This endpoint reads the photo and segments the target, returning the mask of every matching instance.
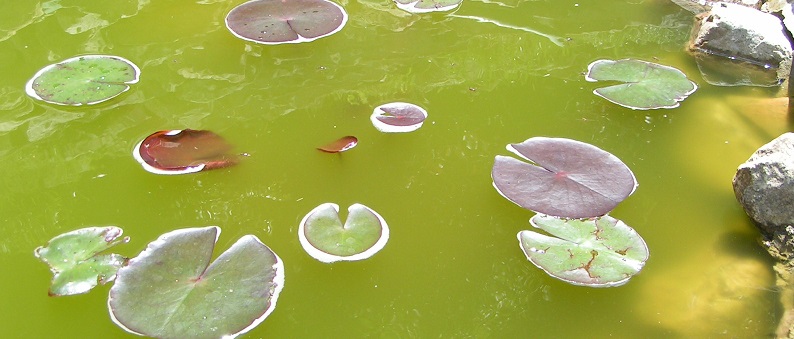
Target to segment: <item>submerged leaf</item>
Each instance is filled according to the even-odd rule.
[[[592,63],[588,66],[588,71],[585,77],[587,81],[619,81],[624,83],[594,90],[594,94],[602,97],[614,103],[628,108],[644,110],[662,108],[674,108],[679,106],[679,102],[682,101],[697,89],[697,85],[688,79],[684,73],[672,67],[633,59],[624,59],[619,61],[607,60],[599,60]]]
[[[227,153],[232,147],[221,137],[209,131],[185,129],[181,130],[160,131],[153,133],[137,144],[133,152],[133,156],[147,171],[157,174],[179,174],[192,173],[205,170],[227,167],[237,163],[238,156]]]
[[[509,144],[507,149],[522,158],[533,163],[528,163],[511,157],[496,155],[492,173],[493,185],[502,196],[522,207],[539,213],[568,218],[586,218],[604,215],[613,209],[634,191],[637,185],[636,179],[628,167],[615,156],[592,145],[570,139],[558,138],[535,137],[518,144]]]
[[[110,291],[108,303],[111,317],[116,324],[131,333],[161,338],[232,338],[253,328],[263,321],[274,309],[280,292],[284,284],[284,266],[280,258],[253,235],[245,235],[210,264],[212,253],[221,229],[214,227],[208,227],[176,230],[162,235],[119,271],[116,282]]]
[[[348,16],[342,7],[332,2],[324,0],[253,0],[242,4],[231,10],[225,19],[227,28],[237,37],[249,41],[262,44],[273,44],[309,42],[335,33],[342,29],[347,21]]]
[[[529,260],[551,276],[575,285],[597,287],[613,287],[623,285],[641,270],[649,257],[649,252],[646,244],[636,231],[621,221],[608,216],[591,219],[578,220],[564,219],[539,214],[534,216],[530,221],[534,227],[542,229],[553,236],[549,236],[531,231],[522,231],[517,234],[520,246]]]
[[[317,149],[324,152],[333,153],[337,153],[349,150],[356,146],[358,141],[357,137],[351,136],[345,136],[335,141],[325,145],[318,147]]]
[[[348,208],[349,216],[343,225],[338,215],[339,205],[332,203],[324,203],[315,208],[306,215],[301,222],[298,230],[300,242],[309,255],[320,261],[328,263],[339,261],[353,261],[369,258],[384,247],[389,237],[389,229],[384,219],[372,209],[360,204],[353,204]]]
[[[110,226],[108,227],[92,227],[80,229],[59,235],[49,241],[47,246],[37,248],[34,252],[35,256],[49,265],[53,275],[51,287],[49,292],[50,296],[60,296],[86,293],[99,283],[104,284],[114,280],[119,269],[127,260],[123,256],[116,254],[98,254],[120,243],[125,243],[129,241],[129,237],[120,238],[123,232],[119,227]]]

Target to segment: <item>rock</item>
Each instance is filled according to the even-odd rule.
[[[723,1],[707,0],[671,0],[672,2],[689,11],[695,14],[698,14],[709,11],[714,4],[722,2],[731,3],[753,8],[758,9],[762,7],[762,0],[727,0]]]
[[[757,150],[746,162],[739,166],[733,181],[733,185],[735,196],[746,212],[760,230],[765,244],[772,255],[784,260],[793,258],[794,249],[794,133],[785,133]]]
[[[783,79],[787,79],[791,68],[792,50],[791,44],[785,34],[781,20],[772,14],[762,12],[756,9],[729,3],[716,3],[709,12],[698,15],[687,50],[694,55],[707,82],[717,85],[741,85],[774,86],[779,85]],[[712,72],[730,71],[728,80],[721,79]]]

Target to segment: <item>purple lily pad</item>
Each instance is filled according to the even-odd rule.
[[[375,108],[370,118],[373,124],[379,131],[388,133],[403,132],[411,132],[421,127],[428,115],[426,110],[419,106],[413,104],[401,102],[394,102],[381,105]]]
[[[147,171],[157,174],[182,174],[226,167],[237,163],[238,156],[227,153],[232,147],[221,137],[209,131],[185,129],[181,130],[159,131],[152,134],[137,144],[133,151],[133,156]]]
[[[510,157],[497,155],[492,172],[493,185],[502,196],[522,207],[543,214],[566,218],[588,218],[604,215],[613,209],[637,188],[637,182],[631,170],[615,156],[593,145],[569,139],[559,138],[533,137],[519,144],[509,144],[507,149],[520,157],[533,163],[529,163]]]
[[[252,0],[236,7],[230,11],[225,20],[227,28],[237,37],[249,41],[262,44],[273,44],[309,42],[335,33],[342,29],[347,22],[348,16],[342,7],[332,2],[324,0]]]
[[[353,136],[346,136],[337,140],[317,148],[318,150],[329,153],[337,153],[346,151],[356,146],[358,142],[357,138]]]

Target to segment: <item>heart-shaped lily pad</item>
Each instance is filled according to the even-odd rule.
[[[502,196],[522,207],[539,213],[568,218],[586,218],[604,215],[613,209],[634,191],[637,185],[636,179],[630,169],[615,156],[593,145],[569,139],[559,138],[533,137],[519,144],[509,144],[507,149],[522,158],[533,163],[529,163],[510,157],[497,155],[492,171],[493,185]]]
[[[239,156],[227,153],[232,147],[221,137],[211,131],[186,129],[182,130],[159,131],[150,135],[136,145],[133,151],[133,156],[147,171],[157,174],[179,174],[192,173],[204,170],[222,168],[236,164]]]
[[[392,133],[399,132],[410,132],[416,130],[421,127],[428,115],[427,111],[421,107],[413,104],[401,102],[394,102],[381,105],[375,108],[370,118],[372,123],[375,128],[382,132]]]
[[[236,7],[230,11],[226,18],[226,26],[237,38],[262,44],[273,44],[309,42],[335,33],[342,29],[347,22],[348,16],[342,7],[330,1],[324,0],[252,0]]]
[[[356,146],[358,142],[357,138],[353,136],[346,136],[332,142],[317,148],[318,150],[329,153],[337,153],[346,151]]]
[[[628,108],[642,110],[662,108],[674,108],[679,106],[679,102],[682,101],[697,89],[697,85],[688,79],[684,73],[672,67],[634,59],[623,59],[618,61],[608,60],[598,60],[590,64],[585,79],[589,81],[619,81],[624,83],[594,90],[594,94],[602,97],[611,102]]]
[[[389,237],[389,229],[384,219],[376,212],[368,207],[358,203],[351,205],[348,209],[349,216],[343,225],[338,214],[339,206],[333,203],[324,203],[315,208],[304,217],[300,224],[298,232],[300,242],[308,254],[321,262],[330,263],[338,261],[354,261],[369,258],[384,247]]]
[[[649,252],[646,244],[636,231],[621,221],[608,216],[591,219],[578,220],[564,219],[537,214],[530,221],[533,226],[548,232],[551,236],[525,230],[518,233],[520,246],[529,260],[551,276],[575,285],[597,287],[611,287],[623,285],[641,270],[649,257]]]
[[[38,71],[26,84],[26,91],[28,95],[36,99],[55,104],[76,106],[96,104],[110,99],[128,90],[130,84],[138,83],[140,70],[133,62],[117,56],[101,55],[87,55],[72,58],[45,67]]]
[[[129,241],[129,237],[120,238],[123,232],[119,227],[110,226],[108,227],[92,227],[80,229],[59,235],[50,240],[47,246],[36,248],[34,252],[35,256],[49,265],[53,275],[52,283],[49,292],[49,296],[58,296],[80,294],[88,292],[99,283],[104,284],[114,280],[119,269],[127,260],[123,256],[116,254],[99,254],[102,252],[120,243],[125,243]]]
[[[398,8],[411,13],[425,13],[437,11],[449,11],[454,9],[460,5],[463,0],[394,0]]]
[[[219,227],[208,227],[176,230],[162,235],[119,271],[116,281],[109,294],[108,304],[111,317],[116,324],[131,333],[161,338],[232,338],[253,328],[263,321],[274,309],[280,292],[284,284],[284,266],[280,258],[253,235],[245,235],[210,264],[214,247],[220,232]]]

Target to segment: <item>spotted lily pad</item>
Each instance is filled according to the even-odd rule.
[[[343,225],[339,216],[339,205],[332,203],[324,203],[315,208],[304,217],[299,226],[299,239],[303,247],[310,256],[322,262],[329,263],[339,261],[354,261],[369,258],[384,247],[389,237],[389,229],[384,219],[377,213],[368,207],[361,204],[353,204],[348,208],[349,216]]]
[[[461,4],[463,0],[394,0],[398,8],[411,13],[425,13],[437,11],[449,11],[455,9]]]
[[[672,67],[634,59],[623,59],[618,61],[608,60],[598,60],[590,64],[585,79],[589,81],[618,81],[624,83],[594,90],[594,94],[602,97],[611,102],[628,108],[642,110],[664,108],[674,108],[679,106],[679,102],[682,101],[697,89],[697,85],[688,79],[684,73]]]
[[[104,284],[114,280],[119,269],[127,260],[123,256],[116,254],[99,254],[120,243],[125,243],[129,241],[129,237],[121,238],[123,230],[117,227],[111,226],[107,227],[92,227],[80,229],[59,235],[50,240],[47,246],[37,247],[34,252],[35,256],[49,265],[53,275],[52,283],[49,292],[49,296],[59,296],[80,294],[88,292],[98,284]]]
[[[497,155],[492,171],[493,185],[502,196],[522,207],[539,213],[568,218],[586,218],[604,215],[613,209],[637,188],[637,182],[631,170],[615,156],[593,145],[569,139],[559,138],[533,137],[519,144],[509,144],[507,149],[530,163],[510,157]]]
[[[26,91],[28,95],[36,99],[55,104],[76,106],[97,104],[115,97],[129,89],[129,85],[139,82],[140,69],[133,62],[117,56],[101,55],[87,55],[72,58],[45,67],[38,71],[26,84]]]
[[[193,173],[205,170],[221,168],[237,164],[238,156],[227,153],[232,147],[221,137],[209,131],[185,129],[181,130],[158,131],[150,135],[136,145],[133,151],[133,156],[147,171],[157,174],[178,174]]]
[[[317,148],[318,150],[329,153],[337,153],[346,151],[356,146],[358,142],[357,138],[353,136],[346,136],[332,142]]]
[[[623,285],[643,268],[649,257],[649,252],[646,244],[636,231],[621,221],[609,216],[580,220],[564,219],[538,214],[533,217],[530,221],[533,226],[549,233],[551,236],[526,230],[518,233],[520,246],[529,260],[551,276],[575,285],[595,287],[613,287]]]
[[[422,126],[424,121],[428,115],[426,110],[419,106],[413,104],[401,102],[394,102],[381,105],[375,108],[370,118],[373,125],[377,129],[382,132],[392,133],[397,132],[410,132],[416,130]]]
[[[309,42],[335,33],[342,29],[347,22],[348,16],[342,7],[330,1],[324,0],[252,0],[236,7],[229,12],[226,18],[226,26],[236,37],[249,41],[262,44],[273,44]]]
[[[161,236],[119,271],[116,281],[109,294],[108,305],[112,320],[123,329],[135,334],[161,338],[232,338],[257,326],[274,310],[280,292],[284,285],[284,265],[280,258],[257,238],[252,235],[243,236],[211,264],[210,260],[221,229],[214,227],[174,230]]]

